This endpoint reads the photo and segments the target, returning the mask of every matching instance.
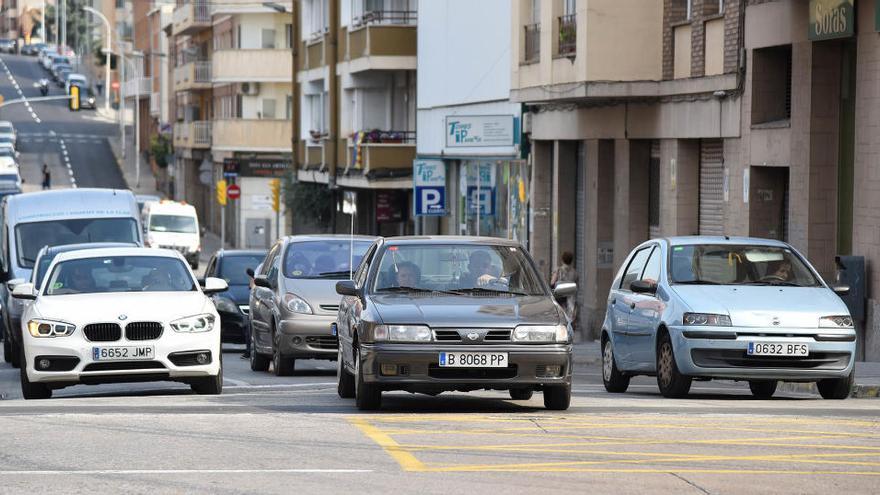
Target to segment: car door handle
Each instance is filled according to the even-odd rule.
[[[633,309],[636,307],[636,303],[635,302],[631,302],[633,303],[630,303],[630,308]]]

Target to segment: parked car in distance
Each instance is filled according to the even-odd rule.
[[[4,172],[13,170],[18,172],[19,168],[18,161],[19,153],[8,143],[0,143],[0,171],[4,171]]]
[[[23,46],[21,52],[22,55],[26,55],[33,56],[38,54],[42,49],[48,46],[44,43],[34,43]]]
[[[80,250],[59,254],[50,265],[41,288],[37,290],[30,282],[16,285],[12,295],[17,299],[29,301],[23,312],[20,381],[24,399],[40,399],[50,397],[54,389],[80,384],[116,383],[130,381],[176,381],[189,384],[195,392],[202,394],[221,394],[223,380],[219,332],[217,328],[218,316],[207,295],[227,289],[224,281],[208,277],[201,288],[181,255],[173,250],[150,250],[139,247]]]
[[[199,224],[196,210],[192,205],[171,200],[164,200],[157,202],[147,202],[141,210],[145,235],[145,242],[148,247],[157,247],[177,250],[183,254],[194,270],[198,268],[201,249]]]
[[[221,327],[221,337],[223,342],[238,343],[244,343],[249,313],[250,284],[251,280],[248,271],[252,272],[266,256],[266,250],[219,250],[209,261],[206,268],[205,277],[212,277],[222,279],[227,282],[229,290],[212,295],[212,299],[220,317]]]
[[[435,236],[389,238],[378,241],[370,248],[353,279],[337,282],[337,292],[343,296],[336,323],[339,342],[337,374],[339,397],[354,397],[359,410],[379,409],[384,391],[398,390],[435,395],[445,391],[506,390],[514,400],[529,400],[535,391],[542,391],[545,408],[564,411],[570,405],[572,332],[565,313],[553,298],[573,295],[577,284],[560,282],[552,293],[529,255],[517,242],[492,238]]]
[[[270,250],[255,277],[255,288],[250,295],[251,353],[250,364],[253,371],[267,371],[271,359],[275,375],[285,376],[293,373],[296,359],[335,359],[337,355],[337,340],[330,327],[336,319],[341,297],[335,291],[336,282],[348,278],[376,237],[364,236],[324,235],[303,236],[289,236],[278,240]]]
[[[0,169],[0,190],[13,189],[22,190],[22,179],[16,167],[12,169]]]
[[[5,39],[0,39],[0,52],[7,53],[16,53],[16,40],[11,39],[7,39],[3,38]]]
[[[81,91],[88,87],[88,79],[84,75],[72,72],[67,74],[63,84],[65,92],[65,94],[69,94],[70,90],[70,86],[73,84],[80,87]]]
[[[17,134],[15,130],[14,125],[9,121],[0,121],[0,136],[3,136],[12,138],[13,145],[17,143]]]
[[[717,237],[675,237],[644,242],[631,252],[612,283],[601,337],[604,387],[611,392],[625,392],[633,375],[656,375],[660,392],[667,397],[686,397],[693,379],[727,379],[748,381],[752,394],[759,399],[773,396],[779,381],[816,382],[821,396],[827,399],[846,399],[853,384],[856,336],[849,310],[835,292],[844,293],[848,288],[828,286],[804,257],[785,242],[764,239]]]

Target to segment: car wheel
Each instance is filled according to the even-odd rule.
[[[754,380],[749,382],[749,387],[753,396],[759,399],[770,399],[776,391],[778,383],[777,381],[760,381]]]
[[[279,346],[276,345],[273,354],[273,368],[275,376],[292,376],[295,368],[295,359],[284,357],[281,353]]]
[[[671,398],[681,398],[687,396],[692,382],[692,379],[681,374],[676,363],[671,340],[668,334],[664,334],[661,338],[658,346],[657,355],[657,382],[661,393],[664,397]]]
[[[533,390],[529,388],[518,388],[516,389],[510,389],[509,392],[511,399],[516,400],[530,400],[533,395]]]
[[[854,370],[848,377],[837,379],[825,379],[817,382],[817,387],[821,396],[825,399],[829,399],[840,400],[848,398],[851,392],[854,379]]]
[[[252,326],[250,338],[251,342],[251,351],[249,359],[250,365],[250,370],[258,372],[263,372],[268,371],[270,362],[267,356],[258,353],[255,344],[255,340]]]
[[[603,358],[603,383],[606,391],[613,393],[622,393],[627,391],[630,381],[630,377],[625,375],[617,368],[613,349],[613,345],[610,339],[607,338],[603,340],[602,348]]]
[[[375,410],[381,408],[381,391],[377,386],[364,383],[363,370],[361,364],[361,360],[358,349],[355,349],[355,368],[356,372],[355,391],[356,406],[360,410]]]
[[[31,382],[27,376],[26,367],[22,366],[20,369],[20,379],[22,394],[24,399],[32,400],[35,399],[49,399],[52,395],[52,391],[46,384],[37,382]],[[21,362],[25,362],[22,355]]]
[[[203,395],[218,395],[222,393],[223,379],[223,370],[222,363],[220,369],[217,375],[212,376],[200,379],[197,381],[191,384],[191,388],[196,394]]]
[[[337,363],[337,391],[340,398],[350,399],[355,397],[355,385],[354,376],[345,369],[341,348],[338,350]]]
[[[570,407],[571,395],[571,385],[555,386],[548,386],[544,388],[543,395],[545,408],[549,410],[566,410]]]

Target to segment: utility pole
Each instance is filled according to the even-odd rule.
[[[108,19],[100,12],[90,7],[87,6],[82,9],[99,17],[106,27],[106,37],[104,46],[105,60],[105,83],[104,87],[105,97],[105,111],[109,113],[110,107],[110,81],[111,59],[111,50],[112,44],[111,40],[112,30]]]
[[[66,9],[67,5],[66,0],[60,0],[61,5],[60,14],[60,20],[59,25],[60,35],[58,41],[60,54],[65,56],[66,50],[63,48],[66,47]]]

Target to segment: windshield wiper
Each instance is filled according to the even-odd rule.
[[[351,273],[348,269],[344,271],[340,271],[324,272],[320,273],[317,277],[312,278],[332,278],[340,276],[347,276]]]
[[[741,285],[767,286],[777,286],[800,287],[805,287],[802,285],[797,283],[786,281],[777,281],[756,281],[746,282]]]
[[[523,292],[511,291],[481,287],[473,287],[471,288],[464,288],[453,291],[456,294],[462,295],[469,294],[501,294],[519,296],[528,296],[529,294]]]
[[[376,292],[405,292],[428,293],[433,293],[454,294],[454,292],[446,291],[424,288],[404,286],[394,286],[392,287],[385,287],[377,289],[376,288]]]
[[[697,279],[696,280],[676,281],[673,283],[684,285],[722,285],[718,282],[711,281],[707,280]]]

